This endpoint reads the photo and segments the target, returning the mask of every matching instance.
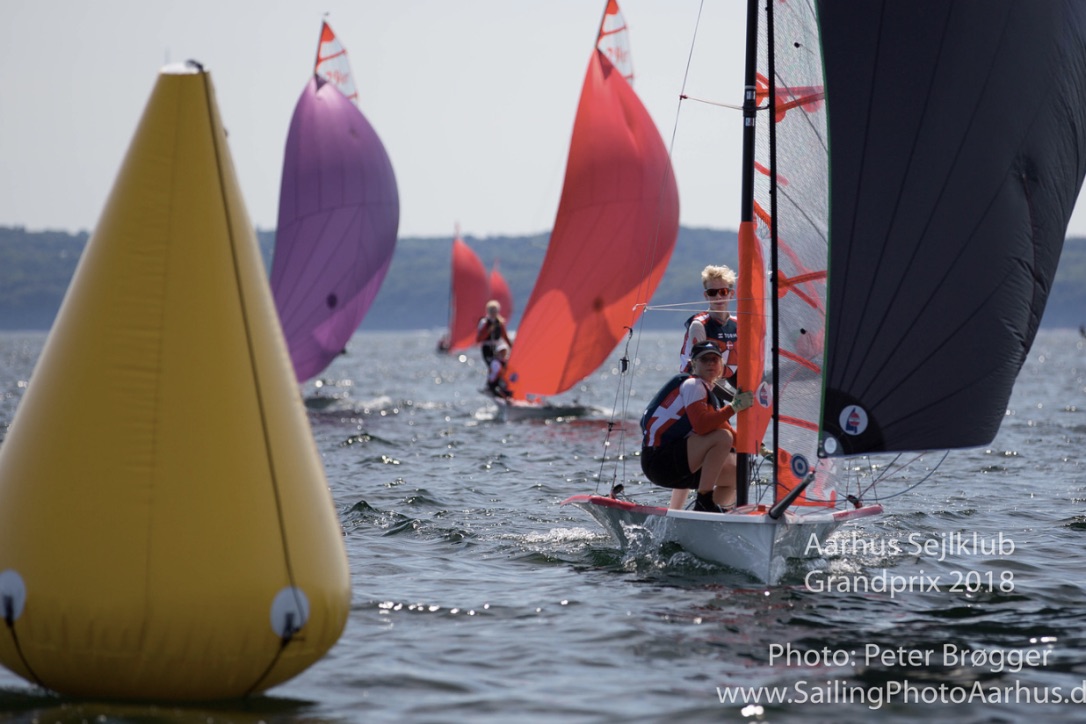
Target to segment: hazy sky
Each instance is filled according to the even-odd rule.
[[[0,0],[0,226],[92,231],[162,64],[194,58],[210,70],[250,218],[259,229],[275,228],[283,149],[293,108],[311,73],[323,13],[348,50],[362,110],[386,145],[397,176],[401,202],[400,236],[448,236],[456,223],[469,235],[522,234],[549,230],[556,212],[576,105],[605,0],[52,0]],[[673,153],[683,226],[737,228],[741,116],[736,110],[677,100],[684,87],[688,95],[732,105],[741,101],[744,0],[687,0],[620,0],[629,27],[636,88]],[[1086,235],[1086,211],[1072,218],[1071,234]]]

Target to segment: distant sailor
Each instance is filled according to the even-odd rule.
[[[504,318],[500,315],[501,307],[497,300],[490,300],[486,306],[486,315],[480,319],[477,331],[476,341],[481,344],[481,350],[484,361],[488,366],[495,355],[496,348],[500,342],[504,342],[506,346],[511,346],[512,342],[508,335]]]
[[[672,489],[696,488],[698,492],[694,511],[723,512],[736,504],[736,459],[733,447],[736,432],[729,422],[733,414],[751,405],[752,393],[741,393],[730,403],[722,405],[711,392],[713,384],[723,373],[722,351],[709,340],[694,346],[690,355],[693,374],[680,374],[669,380],[651,401],[642,417],[643,444],[641,456],[642,469],[651,482]]]

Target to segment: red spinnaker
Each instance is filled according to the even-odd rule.
[[[641,314],[638,305],[649,301],[665,271],[678,234],[678,194],[668,152],[652,120],[622,72],[597,48],[590,59],[575,121],[561,199],[547,254],[517,331],[509,366],[515,397],[523,400],[529,395],[554,395],[569,389],[601,365]],[[611,0],[604,27],[610,27],[618,6]]]

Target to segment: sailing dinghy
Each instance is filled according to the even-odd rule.
[[[490,284],[486,268],[473,249],[464,242],[458,228],[452,244],[449,313],[448,330],[439,344],[439,351],[452,353],[475,346],[480,317],[485,313],[486,305],[490,298]]]
[[[917,4],[911,0],[758,4],[749,6],[745,119],[758,117],[759,153],[754,150],[755,123],[744,124],[744,192],[739,274],[740,388],[756,390],[756,404],[738,416],[738,451],[753,458],[765,444],[773,499],[725,515],[672,510],[617,500],[618,495],[577,495],[565,501],[589,512],[623,544],[633,527],[772,584],[843,522],[881,513],[881,504],[864,505],[863,497],[877,497],[877,479],[846,479],[844,472],[861,468],[847,457],[970,447],[990,443],[999,428],[1014,383],[1037,331],[1086,164],[1086,4],[1017,2]],[[758,26],[766,53],[750,56]]]
[[[314,72],[297,103],[288,133],[284,161],[275,249],[271,274],[271,287],[297,379],[300,384],[318,375],[343,351],[372,304],[390,266],[398,230],[399,198],[392,166],[379,137],[357,106],[357,94],[345,50],[326,21],[322,26]]]
[[[608,0],[580,95],[558,211],[544,261],[518,327],[508,367],[514,399],[499,408],[506,420],[579,415],[589,412],[581,405],[550,405],[540,399],[567,391],[598,368],[621,341],[640,315],[637,302],[651,297],[665,271],[678,234],[678,194],[668,152],[652,120],[631,86],[633,75],[627,27],[616,0]]]

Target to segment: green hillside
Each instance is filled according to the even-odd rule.
[[[0,329],[49,329],[88,237],[87,233],[71,234],[51,231],[31,232],[21,228],[0,227]],[[376,300],[362,326],[363,330],[440,329],[447,325],[451,238],[403,238],[398,241],[391,268]],[[673,258],[652,303],[658,306],[698,300],[700,271],[707,263],[737,265],[737,237],[734,231],[682,228]],[[511,322],[515,327],[540,267],[548,236],[540,234],[534,236],[465,238],[488,267],[497,262],[514,295],[516,309]],[[1065,243],[1058,273],[1042,320],[1045,327],[1076,327],[1086,322],[1086,238],[1071,238]],[[667,328],[676,326],[675,313],[652,313],[645,318],[649,328]],[[270,264],[275,232],[258,230],[257,235],[266,264]]]

